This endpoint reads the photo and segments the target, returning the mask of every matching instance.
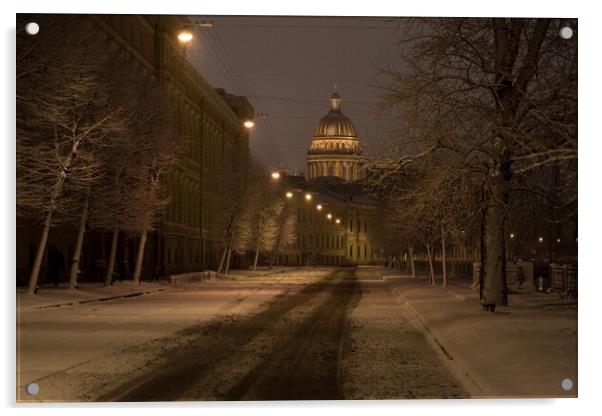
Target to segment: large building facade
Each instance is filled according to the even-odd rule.
[[[317,124],[306,156],[307,166],[306,178],[284,176],[284,188],[289,189],[286,195],[289,212],[296,216],[296,238],[294,244],[280,252],[278,260],[281,264],[311,264],[334,265],[377,264],[384,262],[385,250],[380,238],[383,234],[382,210],[379,204],[366,196],[362,189],[362,181],[364,174],[362,150],[356,129],[351,120],[344,115],[341,109],[341,97],[335,91],[330,100],[330,110]]]
[[[186,149],[171,171],[166,189],[170,202],[155,231],[149,237],[146,248],[142,273],[145,278],[216,267],[222,244],[218,218],[220,211],[215,190],[219,188],[222,177],[219,171],[245,169],[249,156],[249,132],[243,125],[244,120],[253,117],[254,110],[246,98],[234,96],[212,87],[185,58],[185,47],[178,42],[178,33],[192,24],[186,16],[90,15],[81,17],[91,21],[98,33],[106,42],[107,49],[98,53],[110,53],[120,67],[134,68],[140,76],[152,82],[160,82],[174,111],[178,135],[185,139]],[[82,255],[82,279],[102,280],[103,269],[110,245],[110,238],[103,234],[92,231],[87,233]],[[29,274],[40,230],[33,224],[21,224],[17,230],[17,277],[19,283],[25,283]],[[61,253],[65,263],[60,280],[66,280],[69,260],[73,253],[74,230],[70,226],[51,229],[49,249]],[[133,270],[138,240],[135,236],[121,235],[117,255],[117,274],[127,279]],[[41,283],[46,279],[42,269]]]

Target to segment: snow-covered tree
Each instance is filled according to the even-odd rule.
[[[285,204],[281,212],[279,219],[279,231],[271,258],[270,265],[272,267],[277,260],[280,252],[285,249],[293,247],[297,239],[297,223],[298,221],[296,213],[289,210],[287,205]]]
[[[52,21],[52,30],[42,31],[35,37],[22,33],[18,33],[17,80],[17,210],[19,218],[26,218],[41,222],[42,231],[29,281],[29,294],[36,291],[39,274],[50,230],[60,217],[68,219],[75,212],[79,212],[79,231],[71,271],[71,285],[76,287],[80,251],[89,203],[87,196],[93,183],[99,180],[103,173],[97,157],[103,147],[109,146],[113,137],[122,133],[125,127],[122,112],[111,104],[105,69],[108,57],[97,52],[104,48],[102,39],[92,35],[91,24],[87,19],[78,19],[74,16],[57,22]]]
[[[379,161],[382,176],[394,178],[412,163],[431,158],[442,151],[450,152],[460,159],[463,167],[481,183],[482,199],[481,303],[487,310],[495,310],[495,305],[507,305],[505,265],[507,219],[513,196],[520,190],[537,188],[533,181],[539,172],[557,165],[569,171],[577,156],[577,35],[567,41],[558,36],[561,25],[570,24],[576,34],[577,22],[548,19],[495,19],[430,18],[413,20],[400,46],[404,48],[402,68],[386,70],[391,80],[384,88],[382,110],[399,110],[404,122],[394,137],[396,156],[389,156]],[[576,183],[570,182],[567,187],[574,187]],[[569,192],[567,203],[571,203]]]

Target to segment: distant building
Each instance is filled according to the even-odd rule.
[[[301,176],[283,176],[283,189],[287,189],[290,194],[286,196],[289,210],[297,216],[297,235],[294,245],[279,252],[278,260],[280,264],[321,264],[325,265],[378,264],[384,262],[385,250],[380,239],[383,235],[382,210],[379,204],[366,196],[362,189],[362,181],[364,174],[362,150],[355,126],[341,111],[341,97],[335,92],[330,99],[331,109],[317,124],[307,155],[307,179]]]
[[[307,153],[307,179],[311,180],[318,177],[338,177],[348,181],[355,181],[363,178],[362,161],[362,149],[357,136],[357,131],[351,120],[344,115],[341,110],[341,98],[336,91],[330,98],[331,108],[329,113],[322,118],[314,130],[314,136]]]

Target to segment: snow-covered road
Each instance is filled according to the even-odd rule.
[[[206,283],[186,289],[103,303],[45,310],[28,310],[19,314],[18,400],[76,401],[231,400],[282,400],[303,399],[461,397],[468,395],[441,362],[439,356],[405,316],[405,312],[376,268],[344,269],[324,268],[253,277],[241,276],[233,280]],[[33,397],[21,393],[28,382],[39,383],[40,395]]]

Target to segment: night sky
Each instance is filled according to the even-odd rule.
[[[267,117],[258,117],[250,139],[252,154],[269,169],[281,167],[292,172],[305,172],[305,153],[311,139],[315,124],[329,111],[329,99],[335,83],[342,98],[342,111],[353,121],[359,132],[361,142],[367,155],[387,134],[394,122],[389,114],[374,120],[372,110],[379,100],[380,90],[374,86],[386,81],[380,70],[387,66],[397,66],[400,52],[397,43],[401,36],[400,22],[384,18],[269,17],[197,16],[195,20],[212,20],[214,25],[210,28],[198,27],[194,41],[187,48],[187,56],[212,86],[225,88],[230,93],[249,96],[258,114],[267,114]]]

